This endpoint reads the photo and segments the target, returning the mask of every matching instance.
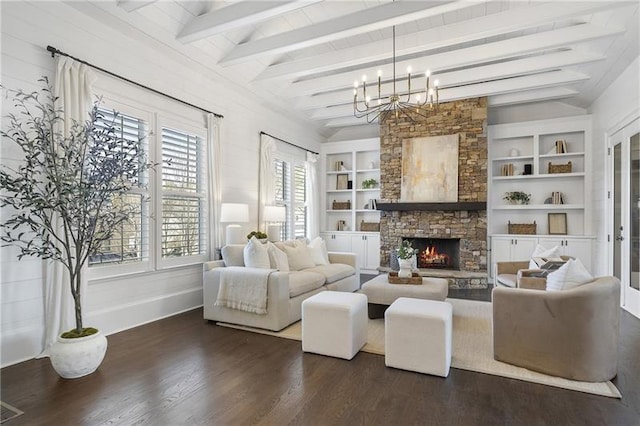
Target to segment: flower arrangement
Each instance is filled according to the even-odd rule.
[[[408,260],[418,253],[418,249],[414,249],[412,246],[411,242],[408,240],[403,240],[397,252],[398,256],[399,259]]]
[[[512,204],[529,204],[531,195],[524,192],[518,191],[513,191],[511,192],[506,192],[503,198],[506,201]]]
[[[375,188],[378,183],[379,182],[375,179],[371,178],[372,179],[367,179],[362,182],[362,185],[363,189],[368,189]]]

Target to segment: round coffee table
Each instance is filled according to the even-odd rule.
[[[368,281],[363,284],[360,291],[366,295],[368,299],[368,314],[370,319],[382,318],[386,310],[397,298],[402,297],[440,301],[444,301],[448,294],[448,280],[441,278],[433,278],[423,277],[422,281],[422,285],[404,284],[390,284],[388,281],[388,275],[384,274],[376,277]]]

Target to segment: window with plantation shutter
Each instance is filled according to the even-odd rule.
[[[291,239],[306,236],[307,219],[306,208],[306,178],[305,167],[301,160],[289,159],[285,160],[281,159],[274,159],[275,175],[275,200],[276,204],[285,206],[286,210],[286,221],[282,229],[281,239]]]
[[[148,174],[139,177],[140,185],[134,185],[129,193],[122,199],[113,200],[114,203],[126,203],[137,208],[131,220],[123,223],[115,231],[113,237],[102,246],[99,252],[91,254],[89,260],[89,266],[142,262],[149,258],[149,241],[148,236],[149,230],[148,213],[149,205],[144,201],[148,196],[147,184]],[[147,138],[148,126],[144,120],[97,106],[97,117],[96,126],[104,129],[113,128],[117,138],[135,142],[142,144],[146,152],[148,152],[148,142]]]
[[[296,165],[293,169],[293,190],[292,194],[293,206],[293,236],[296,238],[306,236],[307,221],[306,206],[305,201],[306,203],[306,174],[304,165]]]
[[[132,188],[123,199],[112,202],[138,206],[138,210],[129,222],[123,223],[108,242],[90,256],[88,279],[98,279],[135,273],[156,271],[177,266],[195,264],[208,260],[210,251],[208,218],[207,131],[203,122],[195,117],[163,115],[142,105],[123,103],[111,100],[108,106],[97,108],[100,114],[97,125],[106,128],[114,128],[119,139],[140,143],[147,155],[147,161],[156,165],[140,179],[139,185],[133,182]]]
[[[161,136],[162,152],[162,211],[161,252],[163,258],[193,256],[206,254],[206,196],[207,192],[206,183],[206,168],[203,163],[206,158],[203,138],[184,131],[163,127]]]

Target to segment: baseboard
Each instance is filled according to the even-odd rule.
[[[1,346],[0,367],[2,368],[32,359],[41,353],[44,336],[44,331],[43,326],[32,326],[34,327],[23,328],[2,333],[0,348]]]
[[[133,328],[184,312],[192,310],[202,306],[203,302],[202,288],[198,287],[158,297],[124,305],[119,305],[115,307],[94,312],[88,312],[85,317],[84,323],[90,326],[98,328],[107,335]]]

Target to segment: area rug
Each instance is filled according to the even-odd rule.
[[[547,375],[494,360],[493,356],[492,333],[492,303],[455,299],[447,299],[453,306],[453,349],[451,366],[455,368],[526,381],[551,386],[609,397],[616,398],[621,398],[620,392],[610,381],[598,383],[580,382]],[[380,355],[384,355],[384,319],[369,320],[367,342],[361,351]],[[295,340],[301,340],[301,322],[299,321],[279,332],[274,332],[266,330],[223,323],[218,323],[218,325]]]

